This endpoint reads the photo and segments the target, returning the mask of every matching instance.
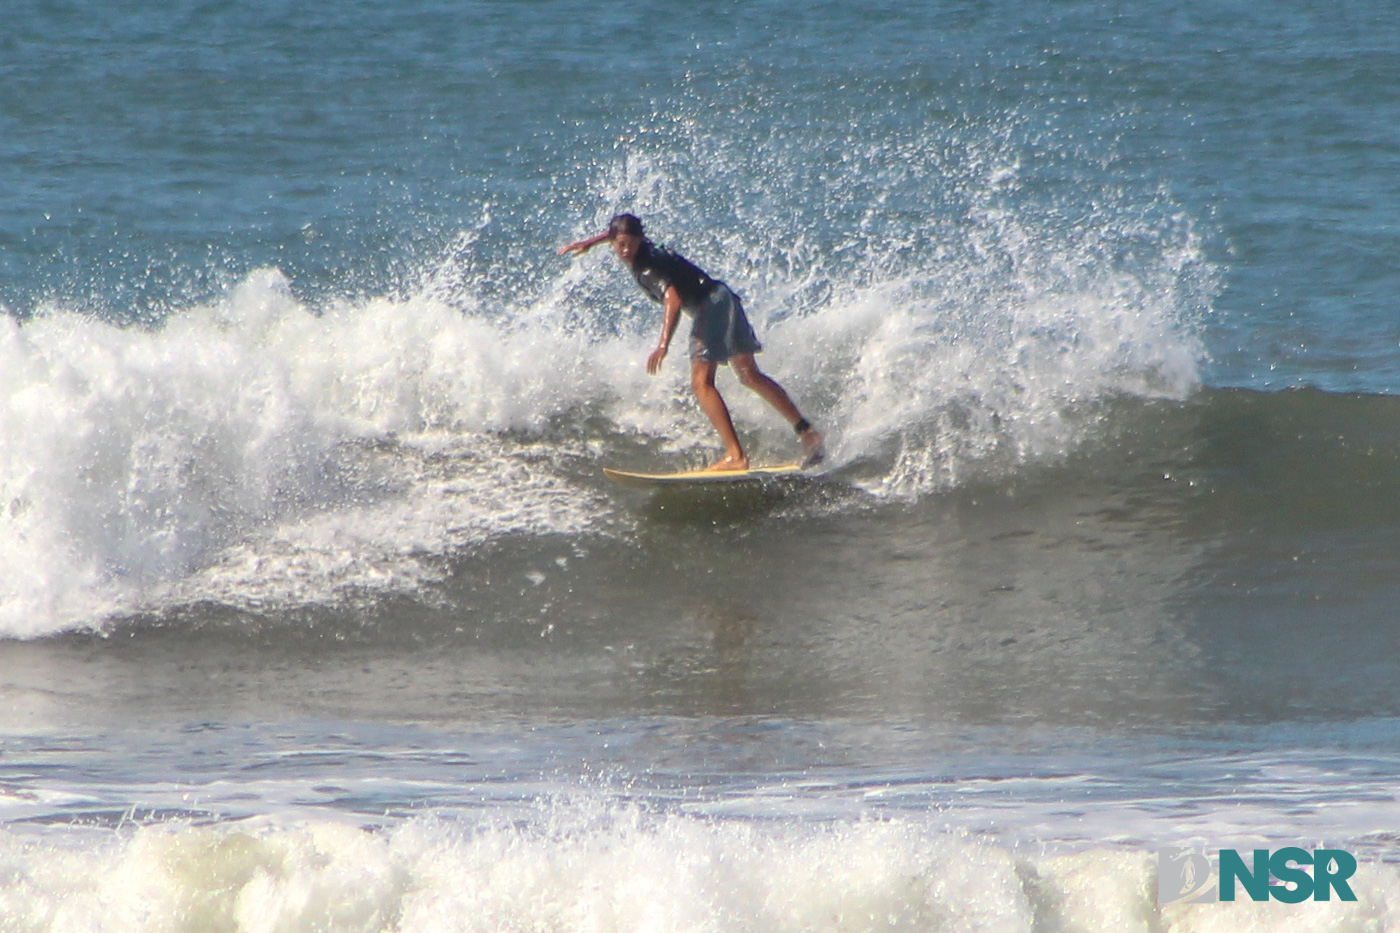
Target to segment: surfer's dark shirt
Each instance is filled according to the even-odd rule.
[[[654,301],[664,303],[665,293],[669,287],[675,287],[680,296],[682,309],[693,315],[702,305],[716,285],[723,285],[676,252],[648,241],[644,243],[631,267],[631,271],[638,285]]]
[[[682,309],[693,317],[691,335],[691,358],[696,361],[723,364],[738,354],[759,352],[762,348],[748,320],[739,297],[723,282],[716,280],[674,251],[653,244],[646,240],[630,269],[638,285],[654,301],[663,303],[667,289],[674,287],[680,296]]]

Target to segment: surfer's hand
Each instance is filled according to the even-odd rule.
[[[659,371],[663,361],[668,352],[668,348],[664,346],[658,346],[649,356],[646,363],[647,373],[650,375],[656,375]]]

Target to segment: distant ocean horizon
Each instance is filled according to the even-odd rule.
[[[1400,817],[1400,331],[1394,299],[1400,282],[1400,23],[1382,3],[1174,4],[667,4],[600,8],[579,3],[177,1],[151,6],[78,0],[8,10],[0,59],[0,931],[1384,930],[1396,927]],[[691,394],[683,352],[645,374],[662,318],[605,248],[571,259],[556,252],[623,211],[741,295],[765,348],[758,359],[828,437],[828,461],[802,482],[655,494],[609,483],[601,468],[683,469],[712,462],[719,442]],[[1159,904],[1159,852],[1290,848],[1350,852],[1356,901]],[[785,462],[800,452],[789,426],[723,369],[718,382],[754,462]]]

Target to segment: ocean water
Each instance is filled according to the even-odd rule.
[[[1380,0],[1255,3],[654,3],[210,0],[10,2],[0,37],[0,931],[992,931],[1383,930],[1400,928],[1400,580],[1400,19]],[[717,456],[718,442],[690,395],[682,353],[645,375],[661,318],[605,249],[570,260],[555,252],[624,210],[741,293],[766,347],[759,359],[829,436],[830,460],[811,481],[736,491],[654,495],[609,484],[600,467],[693,467]],[[1355,902],[1157,905],[1157,852],[1295,846],[1353,852]],[[798,447],[782,421],[724,372],[719,381],[754,460],[789,460]]]

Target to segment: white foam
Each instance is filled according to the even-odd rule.
[[[257,931],[346,930],[490,931],[544,929],[567,931],[830,931],[878,929],[972,931],[1088,930],[1267,931],[1386,929],[1398,921],[1400,876],[1394,866],[1364,862],[1350,882],[1358,901],[1302,904],[1250,903],[1156,906],[1155,852],[1107,847],[1052,854],[1013,848],[907,821],[839,823],[753,823],[647,816],[633,809],[596,811],[584,806],[541,824],[469,825],[425,816],[378,832],[337,823],[248,823],[196,827],[173,824],[116,830],[0,830],[0,914],[10,930],[123,931],[182,929]]]
[[[773,330],[768,343],[780,354],[790,355],[836,382],[826,420],[832,426],[834,462],[838,465],[873,458],[892,458],[894,464],[869,488],[878,492],[907,495],[948,488],[971,476],[1004,473],[1024,464],[1061,458],[1095,434],[1099,405],[1118,397],[1184,399],[1199,385],[1198,362],[1204,353],[1191,322],[1180,310],[1183,270],[1165,267],[1145,282],[1116,275],[1069,281],[1039,281],[967,294],[958,280],[935,267],[925,274],[912,274],[847,292],[823,313],[787,320]]]
[[[550,419],[612,396],[614,382],[589,395],[599,364],[595,349],[554,329],[514,329],[468,316],[431,299],[377,300],[313,313],[295,300],[282,274],[270,269],[250,276],[220,302],[175,316],[159,331],[117,327],[57,310],[21,326],[0,317],[0,363],[9,377],[0,391],[0,505],[0,635],[30,637],[68,628],[98,626],[109,614],[145,607],[177,591],[189,595],[196,575],[254,587],[240,596],[248,602],[279,588],[277,577],[298,576],[297,599],[387,574],[411,578],[424,566],[409,559],[385,570],[393,555],[420,549],[437,554],[499,531],[579,531],[597,510],[591,496],[555,475],[527,448]],[[511,431],[525,435],[514,446],[500,439]],[[398,451],[376,449],[391,437]]]
[[[674,453],[713,445],[712,431],[689,397],[684,365],[670,365],[656,381],[643,374],[649,333],[590,338],[537,311],[513,322],[472,317],[429,297],[345,303],[315,314],[297,302],[280,272],[254,273],[217,304],[176,315],[159,331],[116,327],[60,310],[21,326],[0,320],[0,363],[12,377],[0,392],[0,429],[9,440],[0,456],[0,634],[23,637],[100,624],[110,614],[200,597],[253,606],[279,601],[312,602],[354,589],[410,591],[438,578],[442,554],[496,534],[579,533],[608,506],[551,470],[550,458],[584,452],[557,445],[541,455],[530,447],[555,419],[601,414],[619,431],[657,438]],[[831,432],[838,465],[898,450],[878,488],[915,493],[945,485],[1009,450],[1012,464],[1072,447],[1087,426],[1074,407],[1112,393],[1181,395],[1193,384],[1193,347],[1161,317],[1090,295],[1042,299],[1032,307],[957,309],[970,323],[950,329],[939,301],[919,294],[921,283],[902,281],[848,292],[820,313],[775,322],[765,333],[774,370]],[[760,453],[791,454],[792,440],[771,410],[726,380],[736,417]]]

